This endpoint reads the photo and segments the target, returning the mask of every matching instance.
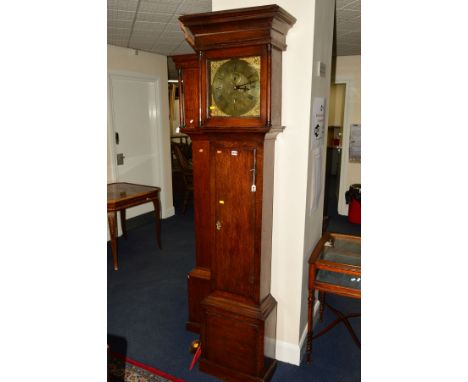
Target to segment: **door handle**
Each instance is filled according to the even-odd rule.
[[[125,157],[123,153],[118,153],[117,156],[117,165],[124,165],[124,159]]]
[[[119,133],[117,132],[115,132],[115,139],[116,145],[119,145]]]
[[[218,231],[221,230],[222,226],[220,221],[218,220],[216,223],[216,228]]]

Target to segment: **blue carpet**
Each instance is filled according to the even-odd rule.
[[[108,343],[113,351],[123,354],[128,357],[190,382],[209,382],[218,380],[199,371],[196,366],[192,371],[188,370],[192,357],[188,350],[192,340],[197,339],[198,335],[184,330],[187,317],[187,296],[186,275],[194,266],[194,244],[193,213],[190,207],[185,216],[179,214],[163,221],[161,230],[163,250],[157,248],[152,219],[144,218],[139,219],[141,224],[129,224],[128,239],[119,238],[119,271],[113,271],[110,246],[108,242]],[[313,361],[311,365],[303,363],[300,367],[280,362],[272,379],[273,382],[286,381],[355,382],[360,380],[360,351],[355,345],[343,324],[339,324],[328,333],[313,342]],[[329,295],[326,300],[333,306],[347,313],[360,311],[360,301]],[[329,310],[325,310],[324,321],[319,327],[325,326],[335,318]],[[360,318],[354,318],[351,322],[360,338]]]

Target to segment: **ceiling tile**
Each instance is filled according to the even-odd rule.
[[[108,0],[107,3],[107,9],[115,9],[131,11],[135,11],[137,7],[138,1],[139,0]]]
[[[361,2],[360,0],[356,0],[354,1],[349,1],[344,5],[343,9],[352,10],[360,11],[361,9]]]
[[[123,28],[130,29],[132,25],[132,21],[130,20],[113,20],[109,22],[108,23],[108,27],[115,28]]]
[[[116,28],[108,27],[107,30],[108,35],[119,36],[129,36],[131,31],[131,29],[129,28]]]
[[[182,43],[183,39],[184,38],[168,38],[163,34],[161,34],[158,39],[158,42],[156,43],[162,42],[160,43],[167,44],[173,46],[174,50],[176,48]]]
[[[177,23],[178,25],[179,21],[180,20],[178,20],[181,15],[182,17],[182,14],[176,13],[172,16],[172,17],[170,21],[171,24],[175,24]]]
[[[344,10],[342,11],[337,11],[336,16],[336,20],[338,23],[347,22],[353,20],[355,20],[357,15],[361,15],[359,11],[354,11]]]
[[[179,6],[179,1],[157,1],[153,2],[145,1],[141,1],[139,9],[139,11],[143,12],[156,13],[174,13],[177,9]]]
[[[134,31],[142,32],[146,31],[147,32],[161,32],[165,29],[165,25],[164,23],[154,22],[150,22],[136,21],[134,25]]]
[[[135,31],[135,29],[132,33],[132,38],[140,40],[148,40],[152,45],[159,37],[160,33],[156,32],[146,31]]]
[[[173,15],[173,13],[161,13],[143,12],[139,11],[137,15],[137,21],[158,22],[166,23],[170,21]]]
[[[182,32],[169,31],[165,30],[162,38],[173,39],[179,40],[183,40],[184,38]]]
[[[335,7],[337,10],[342,9],[344,8],[349,1],[350,0],[336,0]]]
[[[347,21],[348,22],[344,22],[337,24],[336,29],[337,33],[342,33],[349,31],[355,31],[360,30],[360,24],[359,22],[355,22]]]
[[[181,28],[179,23],[173,23],[171,22],[166,25],[165,31],[172,32],[181,32]]]
[[[211,1],[193,1],[187,0],[179,7],[178,11],[183,14],[200,13],[207,12],[211,11],[212,8]]]
[[[349,55],[355,55],[360,54],[361,22],[360,13],[361,15],[361,0],[336,0],[336,10],[335,17],[336,23],[335,30],[337,35],[336,38],[336,56]]]
[[[110,40],[106,42],[110,45],[121,46],[127,47],[127,40],[112,39],[108,39]]]
[[[135,13],[134,11],[113,10],[112,10],[108,10],[107,14],[108,20],[128,20],[133,21],[133,20]]]

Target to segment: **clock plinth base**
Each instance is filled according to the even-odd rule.
[[[185,325],[186,330],[190,331],[194,333],[200,333],[200,324],[197,322],[187,321]]]
[[[209,269],[202,267],[196,267],[187,274],[188,299],[188,305],[189,309],[188,320],[186,323],[186,329],[196,333],[200,333],[200,325],[202,313],[201,306],[201,301],[210,294],[211,273]]]
[[[244,301],[236,295],[220,292],[213,292],[202,302],[203,314],[201,329],[201,339],[202,353],[200,361],[200,370],[226,381],[269,381],[276,367],[275,353],[276,339],[276,300],[269,294],[260,304]]]

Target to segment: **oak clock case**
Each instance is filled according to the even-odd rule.
[[[276,5],[187,15],[179,18],[187,41],[198,54],[198,83],[193,77],[193,68],[179,61],[180,79],[184,84],[181,96],[185,105],[192,105],[190,115],[198,109],[197,124],[184,124],[183,132],[191,136],[192,142],[194,177],[194,204],[197,266],[189,275],[189,329],[200,329],[202,353],[199,362],[200,370],[226,381],[269,381],[276,367],[275,355],[277,302],[270,292],[275,138],[284,129],[281,125],[281,54],[286,49],[285,36],[296,19]],[[181,111],[181,121],[187,121],[188,115]]]

